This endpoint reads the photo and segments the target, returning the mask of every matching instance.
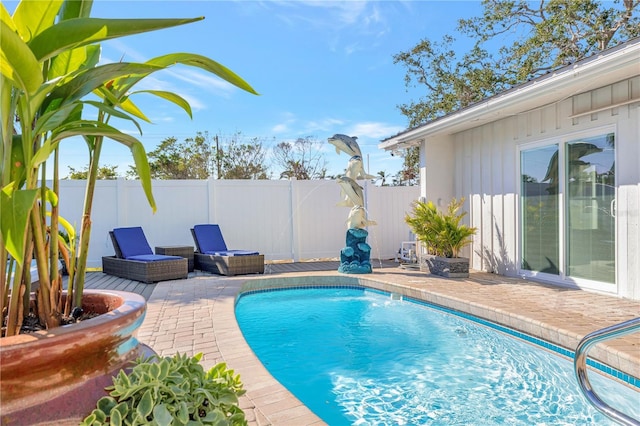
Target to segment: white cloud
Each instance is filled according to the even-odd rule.
[[[356,123],[349,128],[349,133],[355,135],[363,135],[360,137],[367,137],[379,139],[393,135],[405,129],[403,126],[391,125],[386,123],[374,122],[363,122],[361,123]]]
[[[319,132],[327,132],[332,130],[344,124],[343,120],[332,118],[325,118],[316,122],[315,120],[305,122],[301,127],[302,132],[306,134],[311,135],[315,134]]]
[[[271,131],[278,134],[288,132],[289,128],[287,124],[281,123],[282,124],[277,124],[272,127]]]
[[[296,119],[295,114],[290,112],[286,112],[281,115],[283,116],[281,122],[276,124],[271,127],[272,132],[279,134],[289,133],[291,125],[295,123]]]
[[[395,2],[357,1],[296,0],[294,1],[273,1],[259,3],[265,8],[272,9],[275,15],[286,25],[292,27],[303,26],[326,34],[328,45],[332,51],[339,51],[349,55],[357,51],[375,48],[376,43],[371,40],[390,34],[390,28],[383,10],[396,7]]]

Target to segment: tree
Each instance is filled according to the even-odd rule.
[[[321,150],[323,143],[308,136],[304,138],[299,138],[292,143],[284,141],[276,145],[273,149],[274,164],[283,170],[280,175],[280,179],[289,179],[294,178],[298,180],[325,179],[327,171],[327,163]]]
[[[455,49],[456,38],[446,34],[440,42],[423,39],[411,49],[394,55],[394,62],[406,67],[405,83],[407,87],[424,86],[426,93],[418,100],[399,106],[400,111],[409,119],[409,127],[414,127],[481,100],[525,81],[535,78],[606,49],[626,40],[640,35],[640,17],[637,12],[640,0],[619,0],[603,3],[593,0],[541,0],[537,3],[523,0],[483,0],[483,16],[459,21],[457,31],[472,38],[476,42],[471,50],[459,56]],[[499,42],[502,46],[494,52],[490,48]]]
[[[197,132],[196,136],[192,138],[186,138],[183,142],[179,142],[175,137],[169,137],[163,140],[157,148],[147,154],[152,178],[155,179],[206,179],[212,175],[215,152],[211,144],[209,136],[207,132]],[[137,178],[137,171],[131,166],[126,176]]]
[[[411,147],[406,149],[403,158],[403,168],[398,173],[397,180],[394,180],[394,185],[403,186],[401,185],[410,186],[415,185],[419,183],[419,147]]]
[[[114,180],[118,178],[118,174],[116,170],[118,166],[116,165],[103,165],[98,167],[96,179],[101,180]],[[78,180],[85,180],[88,178],[90,170],[88,166],[85,166],[84,170],[78,170],[68,165],[69,170],[69,174],[65,179]]]
[[[381,171],[377,172],[377,181],[381,182],[380,183],[380,186],[388,186],[388,184],[386,182],[388,176],[386,173],[386,171]]]
[[[155,179],[207,179],[214,176],[220,179],[268,179],[268,167],[265,163],[266,155],[261,141],[257,138],[252,139],[249,143],[239,143],[241,133],[237,133],[232,136],[229,142],[220,143],[218,134],[212,138],[206,132],[198,132],[194,138],[187,138],[181,143],[174,137],[168,137],[153,151],[148,153],[151,176]],[[138,178],[134,168],[130,168],[127,173],[127,177]]]
[[[266,163],[266,153],[262,141],[258,138],[253,138],[247,143],[239,143],[240,133],[236,133],[228,144],[218,151],[218,179],[269,179],[269,169]]]

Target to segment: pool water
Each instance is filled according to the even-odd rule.
[[[615,424],[591,407],[580,392],[573,371],[572,361],[464,318],[420,304],[399,300],[381,292],[352,288],[310,288],[259,292],[242,295],[236,303],[236,317],[245,339],[269,372],[330,426],[349,425],[610,425]],[[633,417],[640,418],[640,392],[592,371],[589,376],[595,390],[607,403]]]

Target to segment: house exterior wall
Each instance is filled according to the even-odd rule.
[[[640,228],[639,224],[640,184],[640,75],[591,91],[579,94],[555,103],[505,118],[455,134],[425,141],[421,148],[424,180],[421,195],[430,200],[445,199],[443,206],[452,197],[464,197],[469,223],[479,229],[468,252],[472,268],[512,276],[519,276],[519,200],[520,192],[519,149],[540,141],[565,141],[576,135],[601,129],[615,132],[616,150],[616,205],[617,273],[615,292],[618,296],[640,299]],[[588,288],[590,284],[563,282],[558,284]],[[606,290],[595,285],[594,290],[610,291],[610,287]]]
[[[158,211],[152,213],[139,181],[119,180],[97,181],[92,218],[92,227],[88,261],[88,267],[101,267],[101,256],[112,256],[114,252],[108,233],[115,227],[142,226],[151,247],[166,245],[194,245],[189,229],[199,223],[220,223],[227,244],[230,248],[259,250],[269,260],[305,260],[319,258],[337,258],[345,244],[346,226],[349,208],[335,206],[340,200],[340,188],[336,182],[328,180],[298,181],[242,180],[153,180],[153,192]],[[404,215],[411,210],[411,203],[419,197],[419,187],[378,187],[361,180],[369,220],[375,220],[378,225],[369,227],[368,243],[372,246],[371,259],[394,259],[401,243],[408,239],[410,231],[404,220]],[[60,184],[60,214],[79,230],[86,181],[64,179]]]

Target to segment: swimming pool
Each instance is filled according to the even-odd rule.
[[[236,315],[245,339],[271,374],[328,424],[447,424],[523,424],[612,424],[588,404],[578,389],[571,361],[450,312],[392,297],[382,292],[360,288],[313,288],[245,293],[237,300]],[[595,389],[611,405],[635,417],[640,417],[638,406],[639,392],[592,372],[590,376]]]

